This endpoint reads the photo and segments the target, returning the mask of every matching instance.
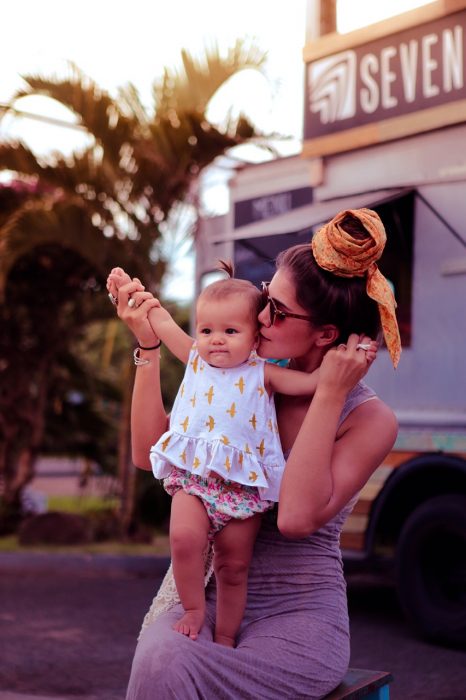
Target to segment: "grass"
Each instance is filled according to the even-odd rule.
[[[104,498],[96,496],[50,496],[48,499],[48,511],[55,511],[82,514],[84,515],[91,512],[110,510],[118,508],[119,502],[117,498]]]
[[[148,556],[169,556],[169,552],[168,535],[160,533],[155,534],[151,543],[145,544],[128,542],[112,541],[99,542],[80,545],[69,545],[65,546],[51,545],[43,545],[26,546],[19,544],[17,535],[11,535],[0,538],[0,552],[36,552],[61,554],[65,553],[82,554],[101,554],[139,556],[143,555]]]
[[[145,543],[115,540],[108,540],[79,545],[54,545],[50,544],[30,545],[26,546],[19,543],[17,535],[12,535],[0,537],[0,553],[9,552],[40,552],[61,554],[66,553],[99,554],[139,556],[169,556],[169,538],[165,532],[154,531],[151,543]],[[110,513],[117,510],[119,506],[119,500],[115,498],[106,498],[85,495],[87,496],[51,496],[48,500],[48,510],[59,512],[77,514],[91,518],[105,517],[105,512]]]

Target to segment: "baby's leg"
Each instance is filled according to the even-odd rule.
[[[207,546],[210,523],[207,513],[201,501],[195,496],[187,494],[182,489],[173,494],[170,523],[170,541],[173,571],[178,593],[185,612],[181,619],[174,625],[174,629],[191,638],[196,639],[205,617],[204,567],[204,559],[203,554]]]
[[[236,635],[240,626],[246,605],[248,572],[254,545],[261,519],[260,513],[243,520],[233,519],[216,535],[214,547],[214,567],[217,584],[217,604],[215,634],[214,641],[222,645],[234,647]]]

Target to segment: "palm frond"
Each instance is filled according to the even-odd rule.
[[[226,58],[222,56],[217,44],[207,48],[203,57],[198,59],[194,57],[186,50],[182,50],[182,69],[165,69],[163,79],[153,84],[153,93],[156,118],[168,118],[175,122],[181,111],[192,112],[204,114],[208,104],[216,92],[228,79],[242,70],[249,68],[263,71],[266,58],[266,53],[260,50],[254,43],[239,39],[229,51]]]
[[[0,170],[9,170],[22,175],[38,177],[44,176],[51,168],[45,159],[39,158],[28,148],[26,144],[16,141],[0,143]]]
[[[108,271],[122,260],[131,259],[134,267],[144,274],[148,271],[135,254],[128,242],[114,238],[105,238],[100,230],[92,224],[88,211],[79,198],[56,201],[53,196],[36,201],[29,201],[17,209],[0,230],[0,295],[3,295],[9,273],[18,260],[41,247],[54,244],[74,251],[87,261],[100,277],[105,278]]]
[[[23,80],[27,83],[27,87],[16,92],[12,100],[12,104],[22,97],[33,95],[41,95],[56,100],[69,109],[78,117],[79,122],[92,135],[111,152],[118,152],[121,144],[132,139],[134,133],[135,121],[134,115],[129,116],[123,113],[117,101],[101,88],[75,65],[70,63],[70,78],[49,78],[38,75],[22,75]]]

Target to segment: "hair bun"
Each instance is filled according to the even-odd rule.
[[[317,264],[322,268],[339,276],[347,277],[356,276],[363,276],[369,269],[382,255],[386,241],[386,233],[382,221],[375,211],[363,208],[354,210],[345,210],[340,212],[327,224],[317,231],[312,240],[312,248]],[[347,227],[343,228],[343,223],[350,217],[356,218],[361,225],[358,229],[362,234],[356,234],[349,232]]]
[[[363,208],[354,210],[345,210],[339,213],[327,224],[317,231],[312,240],[311,245],[316,262],[321,268],[341,277],[367,276],[366,289],[368,296],[378,303],[384,337],[394,366],[397,366],[401,352],[401,343],[395,311],[396,303],[390,284],[378,269],[376,262],[382,255],[386,241],[386,232],[380,217],[372,210]],[[356,219],[362,226],[351,225],[351,218]]]

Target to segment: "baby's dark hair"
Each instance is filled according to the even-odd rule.
[[[234,267],[232,261],[227,261],[219,260],[218,269],[226,273],[228,278],[216,281],[208,285],[201,293],[198,298],[198,302],[201,300],[222,300],[236,295],[240,295],[248,299],[252,318],[257,325],[257,318],[261,308],[261,292],[249,281],[242,279],[238,279],[234,277]]]

